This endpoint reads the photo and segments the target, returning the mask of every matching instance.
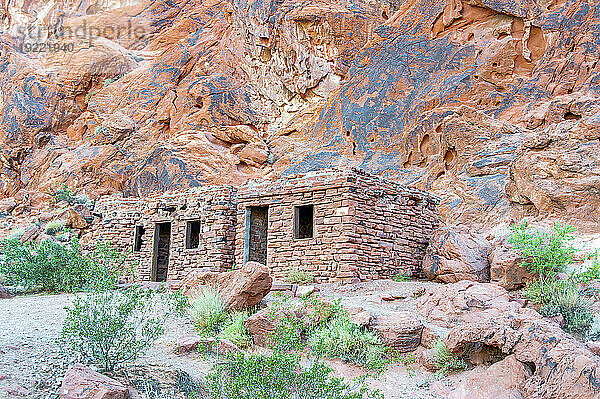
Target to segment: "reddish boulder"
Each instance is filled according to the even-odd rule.
[[[270,291],[272,284],[272,278],[269,274],[269,270],[265,265],[255,262],[247,262],[242,268],[235,270],[221,273],[208,271],[201,271],[193,272],[183,281],[182,286],[185,294],[189,296],[193,296],[194,292],[202,286],[210,286],[215,288],[219,291],[225,302],[227,308],[231,310],[237,310],[257,306]]]
[[[490,270],[491,281],[496,283],[508,290],[515,290],[523,287],[528,283],[534,280],[535,276],[526,269],[522,264],[522,259],[509,245],[507,240],[503,239],[492,251],[489,256]]]
[[[480,283],[468,281],[462,281],[457,283],[427,288],[424,294],[417,301],[418,312],[429,321],[439,326],[449,328],[486,317],[490,317],[508,312],[517,312],[523,306],[521,302],[513,301],[505,289],[495,284],[489,283]],[[530,309],[531,312],[536,312]]]
[[[187,335],[181,337],[177,340],[174,352],[177,354],[184,354],[201,351],[217,352],[221,354],[229,354],[242,352],[233,342],[226,339],[207,338],[194,335]]]
[[[445,340],[448,349],[453,352],[459,352],[467,346],[480,345],[497,348],[506,355],[514,355],[515,359],[531,368],[533,375],[525,380],[519,388],[527,399],[547,398],[580,399],[600,399],[600,384],[596,377],[600,364],[600,357],[596,356],[583,344],[565,332],[557,325],[544,320],[535,312],[531,313],[521,308],[518,312],[509,311],[490,317],[481,313],[470,322],[454,327]]]
[[[13,297],[6,289],[6,288],[1,285],[0,286],[0,299],[9,299]]]
[[[521,388],[525,382],[531,375],[531,371],[513,355],[509,355],[503,360],[493,364],[490,367],[480,366],[468,372],[466,376],[458,385],[447,397],[451,399],[520,399],[524,398]]]
[[[67,371],[58,394],[61,399],[129,399],[128,388],[119,382],[92,370],[92,369],[81,364],[76,364]]]
[[[465,226],[447,226],[437,229],[432,235],[423,260],[423,271],[428,279],[448,283],[452,283],[464,280],[486,282],[490,280],[490,268],[488,257],[491,247],[487,240],[471,234]]]
[[[386,315],[376,316],[372,326],[373,330],[377,332],[382,339],[383,343],[401,352],[407,352],[414,351],[420,344],[423,325],[414,312],[394,312]]]
[[[88,228],[89,224],[82,216],[82,215],[73,208],[69,208],[60,213],[58,219],[66,221],[65,226],[74,229],[81,229]]]

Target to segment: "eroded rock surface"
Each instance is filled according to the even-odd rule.
[[[81,364],[76,364],[67,371],[60,389],[59,396],[62,399],[129,399],[129,391],[127,387],[115,380],[94,371],[92,369]]]
[[[182,187],[229,182],[350,164],[432,191],[442,197],[440,210],[446,222],[462,222],[478,228],[511,218],[557,216],[592,230],[598,226],[597,160],[600,65],[594,61],[600,53],[600,3],[575,0],[422,0],[278,1],[112,1],[54,2],[34,0],[20,7],[10,2],[0,10],[0,22],[6,33],[0,37],[0,195],[27,205],[18,211],[35,215],[41,202],[33,197],[67,181],[76,191],[85,190],[93,198],[111,192],[139,195]],[[73,45],[73,51],[27,52],[36,41]],[[64,32],[85,26],[92,32],[83,39],[71,38]],[[42,30],[33,38],[21,33],[24,26]]]

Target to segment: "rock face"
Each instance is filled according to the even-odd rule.
[[[377,332],[381,338],[383,343],[401,352],[409,352],[413,351],[420,345],[423,326],[416,315],[411,312],[396,312],[376,317],[372,326],[373,330]]]
[[[0,39],[0,84],[0,196],[27,203],[27,197],[67,182],[93,196],[118,192],[134,195],[213,183],[239,183],[251,178],[352,164],[437,193],[442,197],[440,210],[445,220],[479,226],[513,218],[555,215],[591,229],[598,226],[598,139],[600,67],[592,61],[600,55],[600,3],[573,0],[406,0],[292,1],[195,1],[177,2],[89,1],[77,2],[32,0],[24,7],[2,6],[0,13],[4,33]],[[74,45],[72,50],[35,54],[26,50],[35,42]],[[42,33],[35,39],[21,37],[23,20]],[[84,26],[95,28],[84,40],[66,34]]]
[[[242,268],[228,272],[212,272],[208,271],[198,272],[192,272],[185,280],[182,284],[185,295],[193,295],[195,290],[202,286],[206,285],[214,287],[219,291],[228,309],[233,310],[237,310],[257,306],[269,292],[273,281],[266,266],[256,262],[247,262]]]
[[[464,280],[485,282],[490,280],[490,268],[488,257],[491,250],[490,244],[484,239],[471,234],[465,226],[452,227],[446,226],[438,229],[433,233],[423,261],[423,272],[429,279],[446,283],[452,283]]]
[[[70,369],[66,373],[59,392],[60,399],[129,399],[128,388],[123,385],[119,382],[94,371],[88,367],[80,364],[77,364]]]
[[[518,371],[510,377],[517,377],[520,382],[516,387],[517,380],[503,379],[508,386],[497,386],[504,391],[517,387],[524,398],[582,398],[600,398],[600,385],[595,375],[600,364],[600,358],[592,353],[586,346],[562,330],[558,324],[543,319],[535,310],[523,307],[519,302],[511,300],[507,291],[498,285],[463,281],[440,288],[430,288],[418,301],[417,306],[420,313],[429,323],[451,329],[444,341],[449,350],[456,353],[472,347],[488,349],[493,348],[506,356],[512,356],[526,368],[523,369],[511,359],[509,364],[499,364],[495,372],[504,370],[509,367]],[[472,380],[467,379],[462,388],[466,391],[484,382],[476,382],[484,377],[474,375]],[[494,387],[482,390],[482,394],[492,392]],[[461,397],[458,390],[455,397]]]
[[[535,276],[524,267],[521,266],[522,260],[515,251],[511,249],[506,239],[505,239],[495,246],[489,256],[490,270],[490,275],[491,281],[496,283],[508,290],[515,290],[523,287],[528,283],[533,281]]]
[[[525,382],[531,375],[531,370],[524,364],[518,361],[514,355],[509,355],[503,360],[495,363],[489,367],[478,367],[468,372],[467,377],[446,397],[450,399],[525,399],[521,389]]]
[[[482,317],[468,324],[453,328],[445,342],[451,351],[460,350],[464,345],[476,343],[496,347],[506,354],[514,355],[515,359],[532,369],[533,375],[525,380],[520,387],[525,398],[560,398],[571,399],[600,398],[600,383],[595,376],[600,365],[600,358],[588,350],[583,343],[576,340],[553,323],[548,322],[524,312],[512,312],[493,317]]]
[[[496,284],[462,281],[457,283],[446,285],[442,287],[433,287],[426,290],[425,294],[418,299],[417,306],[419,313],[428,320],[441,327],[450,328],[484,318],[489,318],[509,312],[519,312],[523,305],[517,301],[512,301],[507,291]],[[523,309],[527,311],[536,312],[530,309]]]

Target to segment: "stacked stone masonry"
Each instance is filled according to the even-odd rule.
[[[317,282],[341,281],[350,282],[388,277],[398,274],[420,275],[423,256],[430,237],[439,222],[436,197],[413,188],[400,185],[355,169],[344,170],[329,170],[285,177],[275,181],[252,182],[240,187],[224,186],[192,189],[145,198],[127,198],[105,197],[97,202],[95,212],[100,220],[92,238],[108,242],[125,251],[133,251],[136,227],[143,227],[144,234],[138,241],[139,251],[130,253],[139,263],[138,277],[142,280],[157,280],[158,257],[154,254],[166,243],[159,241],[159,224],[170,223],[170,234],[167,281],[180,281],[196,268],[223,272],[238,267],[248,260],[264,259],[274,276],[283,279],[294,269],[305,270],[313,274]],[[200,233],[196,248],[188,248],[188,222],[200,222]],[[304,223],[302,233],[309,236],[298,237],[298,223]],[[306,227],[307,217],[312,217],[312,230]],[[297,207],[306,207],[299,213]]]

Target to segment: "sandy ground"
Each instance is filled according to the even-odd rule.
[[[75,361],[59,351],[58,339],[65,314],[64,307],[70,304],[75,295],[53,295],[25,296],[0,300],[0,398],[57,398],[57,392],[66,369]],[[415,310],[413,292],[435,283],[421,282],[409,282],[378,281],[347,286],[319,285],[322,295],[331,298],[341,298],[343,304],[348,307],[360,306],[376,314],[399,310]],[[173,354],[172,349],[177,338],[182,335],[193,333],[193,326],[185,318],[171,320],[166,327],[166,334],[135,364],[145,369],[155,369],[159,375],[164,370],[180,371],[194,379],[200,379],[209,370],[214,359],[197,356],[178,356]],[[424,398],[439,398],[427,385],[432,375],[414,365],[408,368],[400,364],[391,366],[378,380],[370,380],[370,385],[381,390],[387,399]],[[360,368],[337,361],[330,361],[336,375],[350,379],[360,376],[363,372]],[[388,302],[381,299],[382,294],[387,292],[406,295],[406,298]],[[436,383],[453,383],[450,379]]]

